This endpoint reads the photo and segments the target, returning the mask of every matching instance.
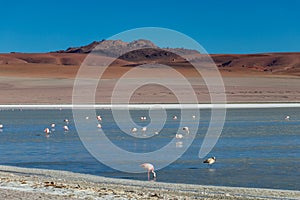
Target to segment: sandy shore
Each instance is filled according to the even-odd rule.
[[[164,183],[143,181],[125,180],[108,178],[90,175],[62,171],[35,169],[22,168],[7,166],[0,166],[0,198],[3,199],[88,199],[174,199],[300,199],[300,191],[278,190],[250,188],[226,187],[197,185],[177,184]]]

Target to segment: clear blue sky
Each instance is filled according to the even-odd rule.
[[[61,0],[43,1],[39,0],[7,1],[1,2],[0,20],[0,52],[45,52],[63,49],[72,46],[79,46],[87,44],[95,40],[101,40],[123,31],[134,28],[151,26],[169,28],[183,33],[191,37],[201,44],[209,53],[246,53],[269,52],[283,52],[300,51],[300,0],[286,0],[282,1],[270,0],[235,0],[203,1],[199,0],[191,1],[171,1],[167,0],[135,1],[87,1],[74,1]]]

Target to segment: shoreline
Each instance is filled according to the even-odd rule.
[[[169,183],[132,180],[109,178],[92,175],[76,173],[65,171],[17,167],[0,165],[0,177],[1,181],[0,188],[0,197],[15,199],[46,199],[204,199],[292,199],[298,199],[300,196],[300,191],[271,189],[251,188],[215,186]]]
[[[209,104],[171,104],[167,103],[157,104],[93,104],[82,104],[78,105],[70,104],[16,104],[0,104],[0,108],[15,109],[58,109],[62,108],[71,109],[211,109],[215,108],[228,109],[254,108],[292,108],[290,107],[296,108],[300,108],[300,103],[296,102],[287,103],[283,103],[275,102],[277,103],[267,102],[262,103],[256,102],[258,103],[231,103]]]

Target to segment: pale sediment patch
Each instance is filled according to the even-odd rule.
[[[98,176],[61,171],[38,169],[33,169],[5,166],[0,166],[0,198],[3,199],[204,199],[292,199],[299,199],[300,195],[300,191],[279,190],[252,188],[229,187],[177,184],[129,180],[107,178]]]

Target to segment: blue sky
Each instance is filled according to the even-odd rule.
[[[300,51],[300,1],[296,0],[275,1],[261,0],[244,1],[238,0],[200,1],[171,1],[167,0],[135,1],[75,1],[36,1],[38,0],[16,1],[1,2],[0,23],[0,52],[45,52],[63,49],[72,46],[79,46],[87,44],[93,41],[108,38],[120,32],[139,27],[160,27],[172,29],[183,33],[193,38],[205,48],[208,53],[247,53],[270,52],[287,52]]]

